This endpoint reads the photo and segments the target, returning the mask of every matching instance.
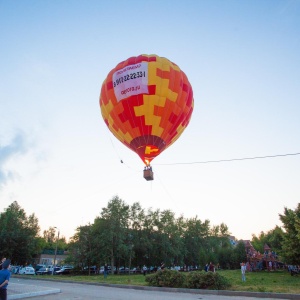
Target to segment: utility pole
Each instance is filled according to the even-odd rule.
[[[54,271],[56,266],[56,262],[57,250],[59,237],[59,233],[60,233],[58,229],[58,233],[56,241],[55,254],[54,258],[54,262],[53,266],[52,275],[54,275]],[[56,228],[57,230],[57,227],[53,227]]]

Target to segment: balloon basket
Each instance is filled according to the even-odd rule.
[[[150,169],[144,169],[143,174],[144,174],[144,178],[148,181],[152,180],[154,179],[153,175],[154,175],[153,171]]]

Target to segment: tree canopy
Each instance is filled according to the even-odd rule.
[[[1,255],[4,256],[11,257],[15,263],[24,264],[29,261],[38,250],[39,248],[39,243],[35,238],[38,234],[40,229],[38,224],[38,220],[34,214],[27,216],[24,210],[19,205],[16,201],[7,207],[0,215],[0,233],[1,249],[0,247]]]
[[[285,234],[283,235],[282,248],[282,252],[287,262],[293,264],[300,264],[300,203],[299,203],[295,210],[289,209],[286,206],[284,209],[284,213],[279,215],[281,221],[285,230]]]
[[[176,218],[175,213],[170,210],[162,210],[143,209],[139,203],[134,203],[130,206],[117,196],[114,196],[108,203],[107,207],[103,208],[98,217],[95,218],[94,223],[84,226],[78,227],[76,233],[72,238],[72,242],[70,246],[74,264],[90,266],[95,265],[100,266],[106,263],[110,264],[112,268],[115,266],[141,266],[145,264],[149,266],[159,266],[163,261],[167,266],[181,265],[196,266],[204,265],[210,261],[217,263],[219,252],[227,250],[229,253],[233,248],[228,239],[229,233],[228,227],[223,223],[219,225],[211,227],[209,220],[202,221],[197,217],[186,219],[182,216]],[[226,262],[226,268],[234,267],[231,264]]]
[[[44,249],[69,249],[70,255],[67,261],[81,268],[95,265],[99,267],[107,263],[112,267],[131,266],[136,267],[144,265],[151,266],[158,266],[163,262],[168,266],[180,265],[195,266],[203,266],[210,261],[219,264],[221,268],[231,269],[239,267],[239,263],[246,259],[245,246],[243,241],[234,246],[230,243],[229,237],[230,233],[227,225],[223,223],[212,226],[209,220],[201,220],[196,216],[192,218],[176,217],[174,212],[168,209],[164,210],[148,208],[144,210],[138,202],[128,205],[119,196],[114,196],[95,218],[93,223],[78,227],[68,244],[63,236],[58,238],[56,226],[43,231],[43,236],[39,235],[40,228],[35,214],[27,215],[23,208],[15,201],[0,213],[0,256],[11,258],[14,264],[24,265],[32,262]],[[284,262],[291,264],[300,264],[300,202],[295,210],[284,207],[284,213],[279,215],[283,228],[278,226],[267,232],[261,232],[258,236],[252,235],[252,244],[254,248],[262,253],[266,244],[282,258]]]

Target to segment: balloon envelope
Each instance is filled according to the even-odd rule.
[[[100,97],[100,107],[103,118],[110,131],[124,144],[139,155],[143,162],[147,165],[163,151],[177,140],[189,123],[192,114],[194,102],[192,88],[185,73],[175,64],[170,61],[166,58],[155,55],[142,55],[130,58],[120,63],[113,69],[108,74],[102,85]]]

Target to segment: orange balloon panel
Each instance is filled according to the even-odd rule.
[[[141,55],[136,57],[132,57],[118,64],[115,68],[110,71],[101,88],[100,101],[101,113],[106,124],[112,133],[124,144],[139,155],[143,162],[147,165],[157,156],[175,141],[177,140],[189,123],[192,114],[194,102],[192,88],[185,74],[178,66],[167,59],[156,55]]]

